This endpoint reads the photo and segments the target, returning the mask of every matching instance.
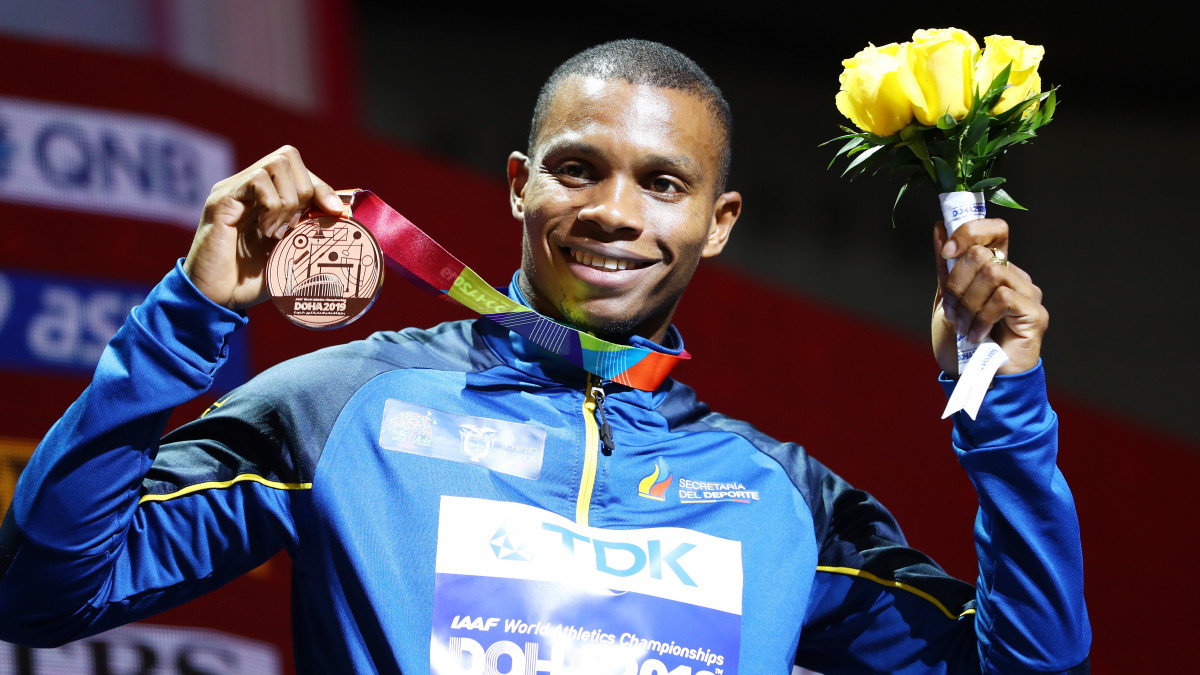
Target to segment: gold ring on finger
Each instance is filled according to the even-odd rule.
[[[1010,266],[1010,262],[1007,258],[1002,250],[998,248],[992,247],[993,256],[989,260],[989,262],[999,264],[1006,267]]]

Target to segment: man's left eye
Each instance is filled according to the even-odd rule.
[[[677,182],[665,177],[659,177],[652,179],[651,183],[651,187],[655,192],[666,193],[674,193],[683,192],[682,188]]]

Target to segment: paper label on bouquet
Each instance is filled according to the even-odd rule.
[[[960,410],[965,412],[971,419],[975,419],[984,397],[998,368],[1010,360],[1002,348],[990,338],[986,338],[976,348],[965,366],[960,366],[960,376],[942,415],[943,419]]]
[[[959,379],[942,416],[944,418],[960,410],[965,411],[971,418],[975,418],[997,369],[1008,361],[1008,356],[989,336],[979,343],[970,342],[965,335],[956,335],[958,373]],[[986,201],[983,192],[958,191],[938,194],[947,236],[952,236],[957,228],[968,222],[986,217]],[[947,260],[948,270],[953,270],[955,261]]]

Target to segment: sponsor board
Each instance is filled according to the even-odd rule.
[[[71,279],[0,269],[0,369],[36,373],[89,376],[93,373],[104,348],[124,322],[131,308],[141,302],[149,291],[147,287],[101,279]],[[213,387],[218,392],[230,391],[249,377],[249,361],[245,330],[230,335],[227,361],[217,372]]]
[[[53,649],[34,649],[0,642],[0,672],[11,672],[23,675],[48,675],[69,673],[73,675],[109,675],[119,673],[149,673],[201,675],[278,675],[283,672],[278,648],[273,645],[213,630],[140,624],[121,627]]]
[[[170,223],[194,229],[212,185],[233,173],[233,151],[229,140],[166,118],[72,105],[0,96],[0,200]]]
[[[432,672],[437,675],[564,674],[647,675],[735,675],[738,671],[741,625],[742,575],[740,543],[681,528],[614,530],[582,526],[546,510],[521,504],[445,496],[441,499],[431,653]]]

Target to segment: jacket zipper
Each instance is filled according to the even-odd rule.
[[[593,494],[601,448],[606,456],[611,455],[614,445],[611,428],[607,421],[603,403],[605,395],[602,382],[590,373],[587,379],[587,387],[583,406],[585,433],[584,463],[576,507],[576,522],[581,525],[588,526],[591,499]]]

